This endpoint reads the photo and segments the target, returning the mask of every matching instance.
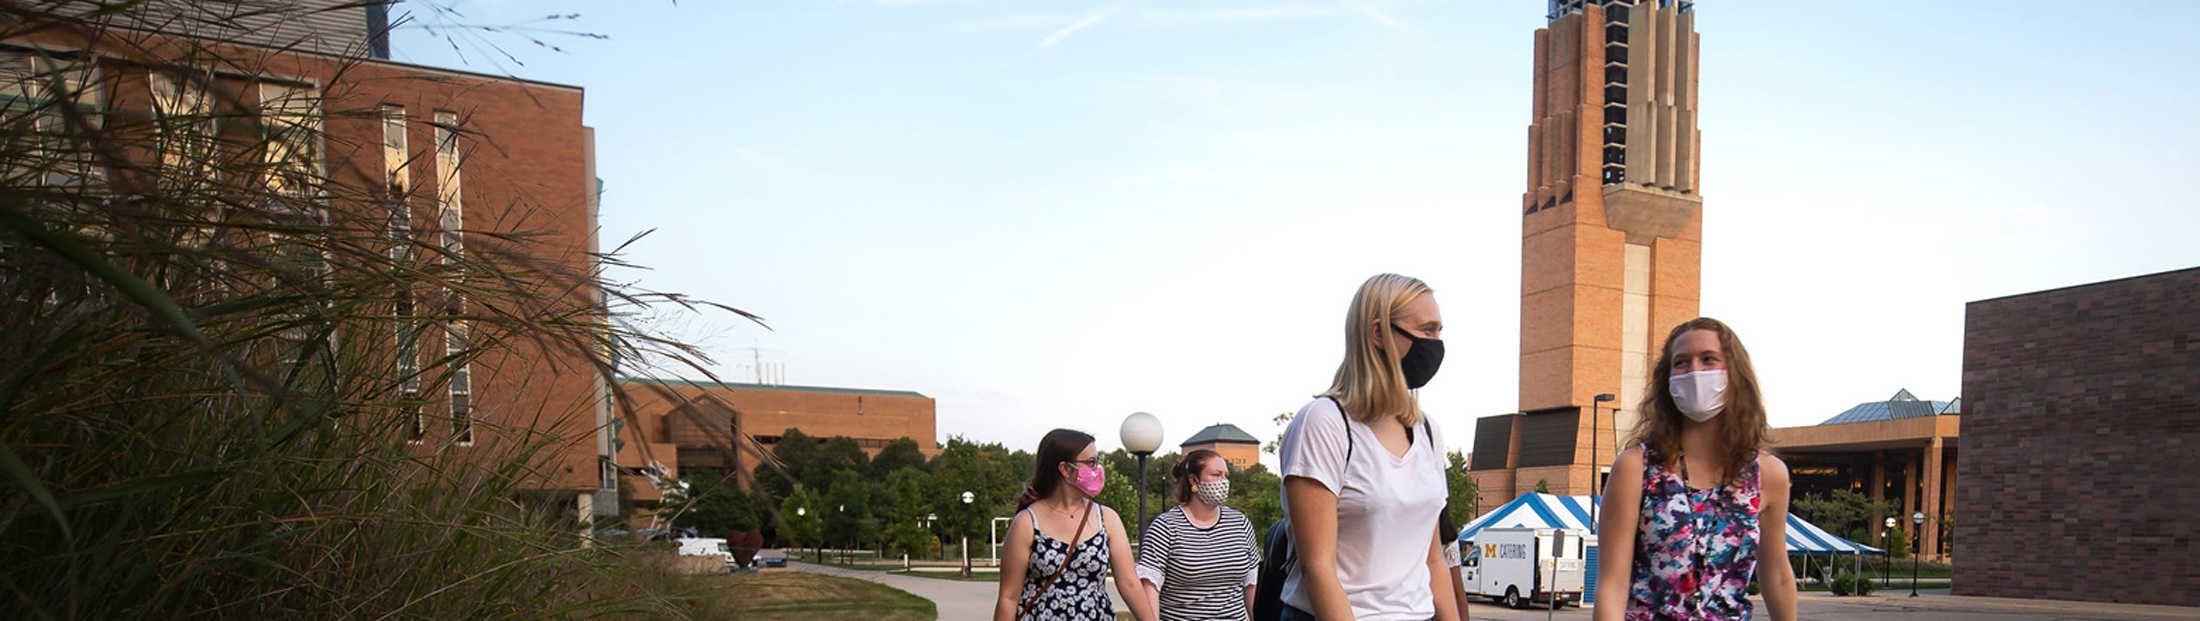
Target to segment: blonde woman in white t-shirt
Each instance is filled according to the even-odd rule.
[[[1282,619],[1455,620],[1459,618],[1436,530],[1438,515],[1446,500],[1444,445],[1440,431],[1421,414],[1414,391],[1432,379],[1442,359],[1441,316],[1431,289],[1419,279],[1382,273],[1362,283],[1352,301],[1345,324],[1345,352],[1330,389],[1300,409],[1287,428],[1279,448],[1284,483],[1282,493],[1296,560],[1282,587]]]

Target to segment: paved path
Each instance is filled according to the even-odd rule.
[[[881,583],[925,598],[935,602],[939,619],[972,620],[991,618],[998,593],[997,583],[921,577],[878,571],[856,570],[791,561],[789,566],[799,571],[858,579]],[[1120,593],[1110,593],[1118,612],[1127,610]]]
[[[1821,593],[1800,593],[1798,621],[1916,621],[1920,619],[1960,621],[2048,621],[2071,620],[2159,621],[2169,619],[2200,619],[2200,608],[1958,596],[1950,596],[1947,590],[1923,590],[1919,598],[1909,598],[1907,588],[1898,593],[1883,591],[1867,597],[1838,597]],[[1469,618],[1478,621],[1513,621],[1544,620],[1547,613],[1542,610],[1511,610],[1498,605],[1475,602]],[[1578,621],[1590,619],[1590,609],[1569,608],[1548,617]],[[1765,619],[1762,601],[1756,601],[1758,619]]]

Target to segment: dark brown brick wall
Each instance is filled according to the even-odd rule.
[[[1967,306],[1963,366],[1964,413],[1954,549],[1956,594],[2186,605],[2200,605],[2200,467],[2193,459],[2200,454],[2200,268],[1974,302]]]

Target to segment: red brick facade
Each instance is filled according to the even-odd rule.
[[[2200,606],[2200,472],[2192,461],[2200,452],[2200,268],[2191,269],[1975,302],[1967,306],[1963,363],[1964,414],[1954,548],[1956,594]]]
[[[926,457],[937,455],[935,400],[916,392],[796,386],[668,381],[661,387],[655,380],[621,379],[620,386],[626,397],[620,406],[629,408],[641,427],[634,433],[621,433],[628,447],[620,452],[619,462],[624,468],[647,465],[634,448],[637,442],[649,443],[649,458],[674,469],[730,468],[745,487],[757,462],[746,452],[728,459],[719,429],[735,429],[757,440],[766,451],[790,427],[815,438],[850,437],[869,455],[875,455],[894,439],[908,437]],[[697,417],[678,414],[682,407],[694,408]]]
[[[456,118],[467,253],[498,246],[497,234],[527,237],[526,246],[507,245],[543,273],[539,290],[521,299],[479,301],[533,309],[594,307],[595,292],[547,274],[589,274],[594,231],[592,156],[582,123],[583,92],[580,88],[379,61],[184,40],[166,35],[118,30],[89,33],[54,30],[3,42],[9,47],[92,57],[97,67],[101,105],[111,115],[143,115],[152,109],[151,67],[171,66],[181,58],[221,59],[219,65],[200,68],[214,75],[216,105],[251,110],[259,105],[262,84],[304,88],[320,111],[319,162],[332,185],[357,189],[385,187],[384,108],[403,107],[408,146],[412,228],[419,240],[438,233],[437,114],[448,113]],[[537,491],[593,492],[601,485],[599,430],[600,383],[584,354],[546,349],[527,339],[514,339],[471,365],[476,440],[456,451],[485,457],[516,448],[513,439],[526,434],[554,434],[547,468],[526,486]],[[454,432],[441,386],[426,386],[428,434],[439,441]],[[386,218],[386,206],[352,197],[330,201],[330,211]],[[423,357],[441,355],[441,347],[423,345]],[[440,344],[443,336],[430,331],[420,342]],[[346,347],[372,347],[354,338]]]

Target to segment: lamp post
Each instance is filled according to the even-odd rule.
[[[1139,518],[1137,524],[1139,528],[1138,549],[1142,552],[1143,538],[1143,528],[1146,524],[1146,466],[1148,457],[1160,447],[1162,434],[1162,425],[1154,415],[1143,412],[1135,412],[1125,419],[1119,429],[1120,437],[1125,449],[1134,454],[1138,460],[1138,482]]]
[[[939,537],[933,529],[933,524],[938,518],[937,513],[928,513],[924,518],[927,531],[933,533],[936,539]],[[940,542],[943,547],[945,542]]]
[[[796,511],[798,519],[806,516],[806,507],[798,506]],[[816,562],[823,563],[822,559],[815,558],[811,558],[811,562]],[[799,541],[797,541],[797,549],[799,553]]]
[[[961,536],[961,551],[963,559],[962,577],[967,578],[971,577],[971,569],[967,547],[968,543],[968,534],[964,532]],[[963,491],[960,498],[965,507],[965,515],[969,512],[969,507],[974,501],[974,494],[970,491]]]
[[[1594,396],[1592,403],[1592,453],[1590,457],[1592,469],[1592,516],[1590,527],[1592,533],[1597,533],[1601,500],[1600,489],[1603,467],[1599,451],[1599,440],[1602,432],[1599,404],[1616,400],[1616,396],[1610,393],[1601,393]]]
[[[1912,536],[1911,540],[1913,549],[1912,562],[1913,567],[1912,590],[1910,597],[1918,597],[1917,583],[1918,579],[1918,554],[1922,547],[1915,544],[1922,538]],[[1911,517],[1913,524],[1920,530],[1927,517],[1922,512],[1915,512]]]
[[[1884,521],[1884,527],[1882,531],[1880,541],[1883,547],[1886,543],[1886,537],[1887,533],[1896,527],[1898,523],[1896,518],[1892,516],[1887,516]],[[1891,553],[1882,565],[1882,587],[1889,581],[1889,572],[1891,568]]]

